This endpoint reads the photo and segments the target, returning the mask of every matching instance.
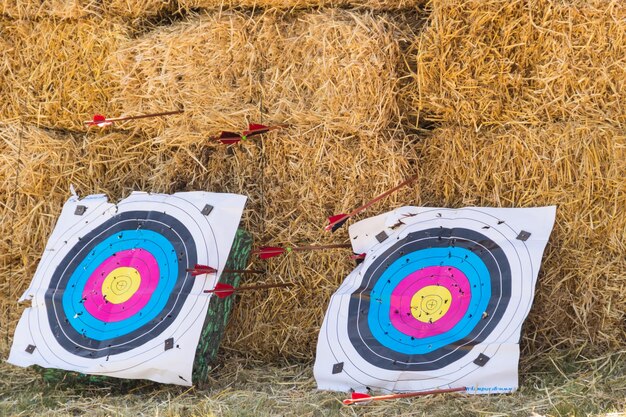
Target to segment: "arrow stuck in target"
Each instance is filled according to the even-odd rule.
[[[263,259],[267,259],[291,252],[296,252],[315,251],[331,249],[345,248],[349,248],[352,246],[349,244],[330,244],[326,245],[307,246],[289,247],[291,246],[281,247],[265,246],[255,250],[252,253],[259,256],[259,258]]]
[[[437,394],[466,391],[466,387],[460,387],[456,388],[451,388],[435,390],[416,392],[392,394],[377,396],[371,396],[364,393],[352,392],[351,398],[343,400],[343,404],[348,405],[363,403],[367,403],[371,401],[379,401],[395,399],[430,395]]]
[[[227,145],[234,144],[247,139],[251,137],[260,135],[268,132],[285,128],[288,125],[276,125],[268,126],[260,124],[249,124],[248,129],[241,132],[240,133],[228,131],[222,131],[219,136],[213,138],[219,141],[223,144]]]
[[[385,192],[352,211],[349,213],[343,213],[335,215],[328,217],[329,224],[325,228],[325,230],[333,232],[340,228],[346,223],[348,219],[356,215],[365,210],[377,202],[381,200],[403,187],[409,184],[417,178],[417,175],[415,175],[404,181],[395,187]]]
[[[105,127],[109,126],[116,122],[139,119],[155,117],[160,117],[170,115],[179,114],[184,112],[184,110],[174,110],[176,111],[171,111],[156,113],[147,114],[132,116],[128,116],[113,118],[108,118],[101,114],[95,114],[92,120],[85,121],[84,124],[88,126],[92,126]]]
[[[217,297],[221,298],[225,298],[230,296],[237,292],[243,291],[265,289],[272,288],[289,287],[294,284],[288,283],[282,283],[264,284],[247,286],[237,287],[224,283],[217,283],[214,289],[210,290],[205,290],[204,293],[214,293]]]
[[[193,277],[206,274],[214,274],[218,272],[218,270],[212,267],[205,265],[195,264],[194,268],[190,268],[186,269],[186,272],[190,272]],[[226,273],[252,274],[261,274],[266,272],[262,270],[248,270],[228,269],[224,269],[223,272]]]

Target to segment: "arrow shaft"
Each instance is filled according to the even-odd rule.
[[[459,387],[457,388],[452,388],[435,390],[418,392],[405,393],[393,394],[354,399],[348,399],[344,400],[344,404],[348,405],[363,402],[376,401],[380,401],[393,399],[406,398],[412,397],[423,396],[435,394],[440,394],[454,392],[466,391],[466,387]]]
[[[355,209],[351,212],[347,214],[347,217],[351,217],[359,213],[368,208],[377,202],[381,200],[403,187],[407,185],[416,179],[418,175],[415,175],[404,181],[398,185],[376,197],[363,205]]]
[[[294,251],[308,251],[323,250],[327,249],[344,248],[350,248],[352,244],[331,244],[329,245],[307,246],[292,247],[291,250]]]
[[[244,291],[249,290],[266,289],[271,288],[288,287],[293,285],[289,283],[274,283],[272,284],[263,284],[259,285],[243,286],[235,288],[235,291]]]
[[[128,116],[113,118],[107,118],[103,121],[98,123],[114,122],[141,119],[145,118],[165,116],[170,115],[183,113],[185,110],[174,110],[176,111],[171,111],[156,113],[147,114],[134,116]],[[84,123],[93,123],[93,121],[87,121]]]
[[[204,293],[228,293],[251,290],[266,289],[272,288],[288,287],[293,285],[290,283],[274,283],[272,284],[265,284],[250,286],[243,286],[235,288],[223,289],[205,290]]]
[[[325,229],[334,231],[333,226],[339,223],[344,222],[351,217],[356,215],[365,210],[377,202],[381,200],[403,187],[407,185],[416,179],[418,175],[414,175],[391,189],[374,198],[363,205],[357,208],[326,226]]]

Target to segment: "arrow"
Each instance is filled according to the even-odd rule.
[[[217,297],[221,298],[225,298],[232,295],[233,293],[241,291],[254,290],[272,288],[285,287],[289,287],[294,284],[288,283],[283,283],[265,284],[250,286],[244,286],[236,288],[228,284],[222,283],[217,283],[214,289],[210,290],[205,290],[204,293],[214,293]]]
[[[107,118],[101,114],[95,114],[92,120],[86,121],[83,123],[89,126],[93,126],[104,127],[112,125],[115,122],[140,119],[153,117],[157,117],[170,115],[183,113],[185,110],[178,110],[172,111],[158,113],[146,114],[134,116],[127,116],[115,118]]]
[[[455,392],[466,391],[466,387],[460,387],[458,388],[452,388],[417,392],[394,394],[385,395],[379,396],[371,396],[367,394],[361,393],[353,392],[350,399],[343,400],[343,404],[350,405],[360,403],[364,403],[372,401],[378,401],[402,398],[407,398],[412,397],[446,393]]]
[[[186,269],[186,272],[190,272],[193,277],[205,274],[214,274],[218,272],[218,270],[209,266],[197,264],[193,267],[195,268],[190,268]],[[259,270],[250,270],[228,269],[224,269],[222,273],[228,273],[251,274],[256,274],[265,273],[265,271]]]
[[[277,130],[287,127],[287,125],[278,125],[268,126],[260,124],[249,124],[248,129],[243,131],[239,133],[228,131],[222,131],[219,136],[213,138],[219,140],[223,144],[227,145],[234,144],[242,140],[245,140],[251,137],[259,135],[266,133],[270,131]]]
[[[333,232],[343,226],[349,218],[354,216],[365,210],[374,204],[379,201],[401,188],[407,185],[416,179],[418,175],[415,175],[404,181],[395,187],[389,190],[378,196],[347,214],[344,213],[331,216],[328,218],[329,224],[325,226],[325,230]]]
[[[342,248],[349,248],[352,246],[349,244],[330,244],[328,245],[310,246],[288,247],[277,247],[265,246],[253,251],[252,253],[259,256],[262,259],[268,259],[277,256],[281,255],[287,252],[312,251],[329,249]]]

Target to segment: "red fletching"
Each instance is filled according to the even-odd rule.
[[[249,124],[248,131],[249,132],[253,132],[259,130],[264,130],[269,129],[269,127],[261,124]]]
[[[220,136],[216,138],[223,144],[233,144],[238,142],[241,141],[241,135],[237,133],[233,132],[226,131],[222,131],[220,135]]]
[[[209,266],[197,264],[193,267],[195,268],[186,269],[187,272],[190,272],[193,277],[205,274],[212,274],[217,272],[217,270],[216,269]]]
[[[364,260],[366,256],[366,254],[364,253],[360,254],[355,254],[351,255],[351,259],[356,260]]]
[[[222,299],[232,295],[235,291],[234,287],[228,284],[222,283],[217,283],[213,290],[206,290],[203,292],[208,293],[213,293],[218,297]]]
[[[328,217],[329,224],[325,227],[325,230],[329,231],[333,231],[333,232],[346,222],[349,217],[349,215],[343,213],[341,214],[335,215]]]
[[[254,254],[258,255],[260,259],[268,259],[273,257],[278,256],[286,252],[286,250],[282,248],[278,247],[272,247],[266,246],[268,247],[262,247],[257,250],[253,251]]]
[[[240,133],[236,133],[227,131],[223,131],[219,137],[216,138],[224,144],[233,144],[246,139],[250,137],[263,134],[273,130],[280,129],[284,127],[284,125],[280,125],[268,126],[261,124],[250,123],[247,130],[245,130]]]
[[[113,122],[107,119],[104,115],[100,114],[94,114],[92,121],[83,122],[89,126],[107,127],[113,124]]]
[[[270,127],[258,124],[250,124],[249,126],[249,130],[242,132],[242,136],[245,137],[251,137],[269,132],[269,131],[273,129]]]
[[[350,399],[347,399],[343,400],[343,404],[346,405],[353,405],[355,400],[360,400],[357,402],[366,402],[372,398],[370,395],[363,393],[353,392]]]
[[[348,217],[348,215],[343,213],[341,214],[335,215],[328,217],[329,222],[332,223],[336,223]]]

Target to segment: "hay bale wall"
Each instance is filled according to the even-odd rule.
[[[279,7],[270,1],[218,3],[182,0],[174,2],[123,2],[128,10],[116,16],[102,9],[89,16],[62,16],[36,11],[9,17],[5,2],[0,27],[0,111],[0,206],[2,237],[0,241],[0,319],[3,323],[0,352],[6,353],[21,309],[15,302],[30,280],[71,183],[82,195],[101,191],[118,200],[136,189],[159,192],[202,190],[243,193],[251,198],[242,218],[258,245],[346,242],[345,230],[329,236],[322,231],[325,216],[354,207],[417,171],[419,181],[368,210],[370,216],[403,204],[461,207],[468,205],[510,207],[558,204],[557,221],[542,267],[535,304],[523,333],[526,359],[553,349],[571,349],[589,354],[622,346],[625,339],[626,204],[625,61],[626,5],[608,0],[583,2],[513,1],[429,2],[424,15],[415,17],[414,3],[388,2],[389,10],[372,12],[373,2],[357,7],[292,10],[310,3]],[[291,291],[272,290],[242,296],[224,341],[223,349],[270,361],[278,356],[311,360],[327,300],[353,266],[341,250],[327,253],[295,254],[252,265],[267,268],[267,279],[297,282]],[[259,120],[292,125],[261,140],[226,148],[207,139],[222,129],[237,129]],[[184,107],[184,115],[122,124],[108,131],[84,130],[80,122],[97,111],[110,115],[169,110]],[[20,7],[34,7],[38,2],[25,1]]]

